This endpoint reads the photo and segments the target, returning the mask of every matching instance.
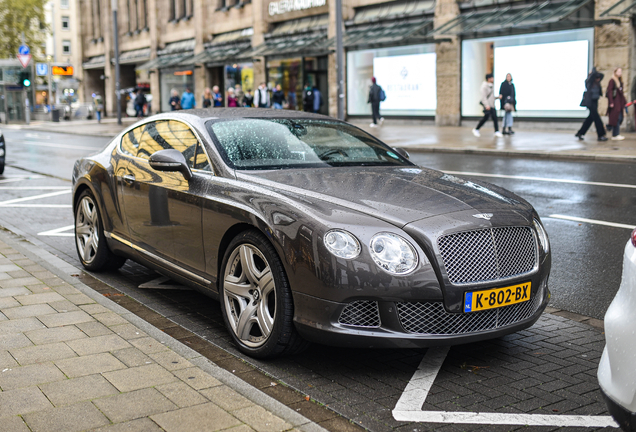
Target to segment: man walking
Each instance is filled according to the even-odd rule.
[[[372,85],[370,86],[368,98],[368,103],[370,103],[372,108],[373,123],[370,124],[370,127],[377,127],[377,122],[379,121],[381,125],[384,120],[380,115],[379,108],[380,108],[380,104],[384,99],[384,92],[380,86],[378,85],[375,77],[371,78]]]
[[[481,95],[480,102],[483,107],[483,111],[484,115],[476,127],[472,132],[477,137],[481,136],[479,130],[489,118],[492,118],[494,124],[495,134],[496,137],[501,137],[504,135],[499,130],[496,110],[494,105],[495,103],[494,89],[493,87],[494,77],[492,73],[490,73],[485,76],[486,81],[483,82],[481,88]]]
[[[270,98],[268,90],[266,85],[263,81],[256,90],[254,97],[254,106],[258,108],[270,108]]]
[[[195,107],[195,98],[190,87],[186,87],[185,91],[182,95],[180,103],[181,107],[181,109],[191,109]]]

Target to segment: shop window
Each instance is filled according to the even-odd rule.
[[[60,5],[61,9],[68,9],[69,7],[69,0],[61,0]]]
[[[62,16],[61,19],[61,26],[62,30],[69,30],[70,28],[70,17],[68,16]]]
[[[71,41],[69,40],[63,40],[62,43],[62,53],[66,55],[71,54]]]

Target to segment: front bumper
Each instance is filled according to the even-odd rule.
[[[548,304],[550,296],[546,279],[528,304],[513,305],[487,311],[468,314],[447,312],[441,305],[441,310],[419,309],[415,314],[411,309],[407,318],[403,305],[412,305],[414,303],[385,301],[377,301],[377,320],[367,320],[358,325],[342,324],[343,311],[352,303],[344,304],[316,298],[305,294],[295,293],[294,298],[296,314],[295,319],[296,328],[304,338],[313,342],[334,346],[357,348],[422,348],[434,346],[463,344],[500,337],[530,327],[537,321]],[[408,331],[406,321],[413,318],[417,312],[415,319],[421,320],[425,325],[417,327],[440,329],[436,332]],[[443,321],[449,321],[449,326],[439,325]],[[431,303],[417,303],[418,305],[435,304]]]
[[[614,401],[601,387],[601,392],[608,408],[609,412],[614,419],[619,425],[622,430],[632,432],[636,432],[636,414],[630,411]]]

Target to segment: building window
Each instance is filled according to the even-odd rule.
[[[169,0],[170,12],[170,16],[169,21],[175,21],[176,19],[176,0]]]
[[[71,54],[71,41],[69,40],[63,40],[62,43],[62,50],[63,54],[67,55]]]
[[[61,0],[60,5],[62,10],[63,9],[68,9],[69,7],[69,0]]]
[[[70,17],[68,16],[62,16],[61,19],[61,26],[62,30],[69,30],[70,28]]]

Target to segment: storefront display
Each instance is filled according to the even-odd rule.
[[[161,111],[166,112],[171,111],[170,102],[171,93],[173,89],[177,91],[180,97],[188,86],[196,96],[197,94],[194,85],[194,80],[193,69],[179,70],[162,70],[160,79],[161,91]],[[198,104],[200,101],[195,98]]]
[[[254,76],[253,63],[243,63],[239,64],[227,65],[225,68],[225,92],[230,87],[234,88],[236,84],[240,84],[243,91],[254,91],[255,87],[254,82]]]
[[[285,95],[290,109],[297,110],[302,110],[302,94],[304,75],[303,77],[302,58],[291,58],[293,59],[275,60],[269,60],[267,66],[268,88],[273,88],[278,84],[280,84]]]
[[[481,85],[484,80],[485,74],[493,72],[495,77],[494,86],[496,96],[500,86],[509,72],[512,76],[517,96],[516,115],[527,117],[583,118],[587,116],[587,110],[579,105],[584,89],[584,82],[593,64],[593,50],[594,28],[582,29],[483,39],[466,40],[462,41],[462,117],[482,116],[482,108],[479,102]]]
[[[381,112],[383,116],[434,116],[437,105],[436,61],[435,44],[426,44],[401,47],[397,47],[347,52],[347,103],[349,115],[371,115],[371,106],[367,103],[368,97],[368,92],[372,77],[376,78],[377,82],[385,91],[386,99],[381,105]]]

